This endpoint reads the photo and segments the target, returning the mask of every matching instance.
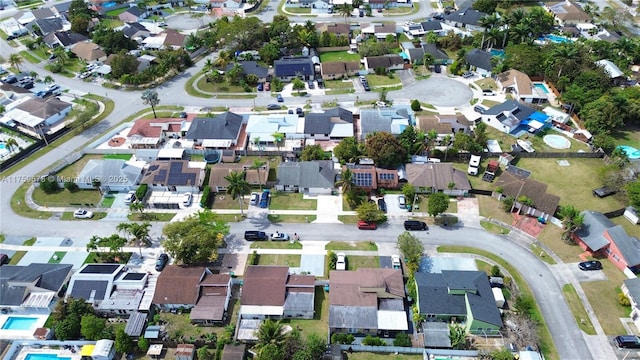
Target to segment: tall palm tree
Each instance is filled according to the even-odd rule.
[[[347,20],[351,17],[353,10],[354,10],[353,5],[345,3],[337,6],[337,10],[339,14],[345,18],[345,23],[347,23]]]
[[[231,61],[232,57],[230,52],[225,50],[220,50],[218,54],[218,57],[215,62],[215,65],[224,71],[226,70],[226,68],[227,64]]]
[[[565,206],[561,206],[559,214],[562,218],[563,232],[561,237],[563,241],[567,243],[571,243],[572,241],[571,235],[576,231],[581,228],[584,223],[584,217],[576,208],[571,205],[567,205]]]
[[[44,84],[47,85],[55,82],[54,78],[51,75],[47,75],[43,80]]]
[[[98,190],[99,190],[100,195],[102,195],[101,182],[102,181],[98,178],[93,178],[91,181],[92,186]]]
[[[285,139],[285,135],[286,136],[284,133],[276,132],[272,134],[273,139],[274,137],[274,142],[279,151],[280,149],[280,148]]]
[[[512,11],[506,16],[505,21],[509,26],[509,27],[513,27],[520,23],[526,16],[526,12],[522,9],[518,8]]]
[[[262,153],[260,145],[260,137],[258,136],[256,137],[255,137],[253,141],[253,145],[257,147],[260,152],[260,158],[262,155]]]
[[[146,221],[142,223],[133,222],[131,223],[121,223],[117,225],[116,229],[125,233],[131,236],[136,243],[139,248],[140,256],[142,257],[141,247],[143,243],[148,244],[148,239],[150,231],[151,225],[149,222]]]
[[[241,172],[231,171],[228,175],[223,178],[229,182],[227,186],[227,193],[231,195],[233,199],[238,199],[241,212],[241,216],[245,217],[243,211],[244,203],[243,205],[244,196],[250,193],[251,189],[249,183],[245,179],[246,172]]]
[[[348,168],[343,171],[342,171],[341,175],[340,180],[337,181],[335,185],[337,187],[341,187],[342,189],[342,193],[344,194],[348,193],[353,190],[354,186],[353,179],[353,174]]]
[[[20,70],[20,65],[23,63],[23,59],[19,54],[15,53],[14,53],[9,56],[8,60],[11,66],[16,68],[19,72]]]
[[[203,66],[203,72],[206,74],[213,70],[215,66],[215,64],[213,60],[211,58],[207,58]]]
[[[17,142],[14,138],[10,137],[5,142],[5,146],[10,150],[8,151],[13,152],[14,147],[16,148],[20,147],[19,146]]]
[[[258,179],[260,186],[260,190],[262,190],[262,185],[260,173],[260,169],[267,163],[265,161],[258,159],[254,159],[254,161],[250,168],[250,169],[255,170],[257,171]]]

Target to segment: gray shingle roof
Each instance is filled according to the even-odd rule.
[[[33,22],[41,31],[45,35],[51,32],[58,31],[63,29],[62,18],[47,18],[45,19],[37,19]]]
[[[81,34],[69,31],[58,31],[60,32],[52,33],[48,34],[47,36],[51,35],[58,39],[62,46],[68,46],[84,41],[88,40],[88,38]],[[46,37],[45,40],[46,43]]]
[[[449,14],[444,16],[445,20],[460,23],[471,25],[475,25],[475,26],[479,25],[479,20],[487,15],[487,14],[470,8],[466,8],[459,11],[452,12]]]
[[[304,134],[330,134],[335,123],[353,123],[353,113],[345,108],[337,107],[332,109],[328,110],[323,113],[309,113],[305,115]]]
[[[466,59],[469,64],[478,68],[490,71],[493,69],[493,65],[491,63],[492,54],[488,52],[483,50],[477,49],[473,49],[466,54]]]
[[[237,64],[241,66],[243,70],[244,74],[248,75],[249,74],[254,74],[260,78],[266,78],[268,74],[268,69],[265,67],[260,65],[255,61],[243,61],[236,63],[228,64],[226,67],[226,71],[230,70]]]
[[[582,240],[591,250],[596,251],[604,247],[610,243],[603,235],[605,230],[617,226],[600,212],[588,211],[584,211],[580,213],[584,216],[583,226],[575,232],[575,235],[579,236]]]
[[[333,167],[333,162],[329,160],[313,161],[291,162],[280,163],[278,167],[278,179],[276,183],[279,185],[296,185],[301,188],[334,188],[336,172]]]
[[[42,7],[44,8],[36,9],[32,10],[32,12],[33,16],[37,19],[46,19],[55,17],[55,15],[51,9],[46,7]]]
[[[376,132],[385,132],[394,133],[391,126],[393,120],[400,119],[407,119],[408,121],[412,121],[410,116],[405,108],[391,107],[392,108],[376,109],[362,109],[360,115],[361,130],[363,139],[368,134]]]
[[[442,30],[442,22],[439,20],[429,20],[431,21],[422,22],[421,24],[424,31],[437,31]]]
[[[375,307],[341,306],[335,305],[331,305],[329,309],[329,328],[364,329],[377,329],[377,308]]]
[[[632,267],[640,264],[640,241],[636,238],[628,235],[624,229],[620,224],[614,227],[607,229],[609,235],[624,258],[628,266]]]
[[[190,140],[199,139],[216,139],[237,140],[243,120],[243,116],[230,112],[227,112],[217,115],[213,118],[194,118],[188,131],[185,137]]]
[[[35,283],[36,288],[57,292],[63,285],[72,269],[72,265],[62,264],[51,264],[33,263],[27,266],[18,266],[8,265],[2,266],[0,273],[0,305],[5,306],[19,306],[28,295],[30,291],[27,287],[21,284],[28,283]]]
[[[286,57],[275,61],[274,63],[275,75],[279,77],[289,77],[301,75],[306,76],[314,75],[314,66],[311,58],[307,57]]]
[[[488,109],[484,112],[484,115],[499,115],[507,112],[514,116],[521,121],[526,119],[532,115],[536,110],[520,103],[514,100],[507,100]]]
[[[139,17],[143,14],[143,10],[137,7],[138,6],[132,6],[134,7],[130,7],[124,12],[129,13],[137,17]]]
[[[630,279],[624,280],[624,283],[627,288],[632,299],[636,303],[640,302],[640,278],[634,278]]]
[[[84,167],[78,177],[78,181],[82,183],[91,183],[93,179],[100,179],[102,185],[105,186],[113,185],[124,186],[131,186],[136,185],[142,171],[142,168],[127,164],[126,160],[116,159],[103,159],[105,160],[92,159]]]
[[[314,307],[314,298],[315,294],[312,292],[301,292],[289,291],[286,296],[284,307],[284,311],[296,312],[297,311],[308,312],[313,311]]]

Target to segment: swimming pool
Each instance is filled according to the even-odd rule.
[[[103,3],[103,8],[110,8],[115,6],[118,4],[115,2],[105,2],[107,3]]]
[[[497,56],[503,58],[505,53],[504,50],[500,50],[492,49],[490,51],[491,56]]]
[[[26,355],[25,360],[71,360],[71,357],[58,357],[58,355],[54,353],[30,353]]]
[[[551,34],[548,34],[543,37],[543,38],[554,43],[563,43],[572,42],[570,39],[563,37]]]
[[[536,88],[541,90],[542,91],[546,94],[550,93],[546,86],[542,83],[533,83],[533,86]]]
[[[0,143],[0,149],[6,149],[6,145],[4,143]]]
[[[637,149],[633,147],[625,145],[620,145],[622,146],[617,146],[617,149],[621,149],[627,156],[630,159],[640,159],[640,150]]]
[[[559,135],[546,135],[543,137],[543,141],[549,146],[555,149],[569,149],[571,144],[569,140]]]
[[[9,316],[5,322],[2,327],[2,329],[7,330],[31,330],[34,326],[38,318],[28,317],[19,317]]]

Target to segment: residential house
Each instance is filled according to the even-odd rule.
[[[421,24],[422,28],[425,33],[433,32],[439,36],[445,36],[447,32],[447,28],[443,26],[442,21],[438,20],[427,20],[429,21],[421,22]]]
[[[301,192],[308,195],[316,195],[321,194],[330,195],[335,187],[336,171],[332,160],[324,160],[320,161],[283,162],[278,165],[277,178],[275,189],[279,191],[296,192]]]
[[[257,169],[253,169],[253,164],[225,163],[218,163],[211,167],[209,177],[209,184],[211,191],[218,192],[225,192],[229,184],[228,180],[224,179],[232,172],[245,173],[245,179],[250,185],[257,186],[257,185],[266,186],[269,170],[269,162],[264,162],[266,163]]]
[[[362,26],[361,31],[362,36],[363,40],[367,39],[374,36],[377,40],[382,41],[386,40],[388,36],[393,36],[395,40],[395,38],[398,33],[402,32],[402,30],[398,31],[398,28],[395,23],[385,23],[381,24],[372,24],[368,26]]]
[[[551,123],[550,118],[547,114],[538,111],[514,100],[508,100],[503,103],[494,106],[488,109],[481,115],[482,121],[488,125],[497,129],[502,132],[516,136],[523,132],[527,132],[534,133],[542,129],[550,127]]]
[[[121,30],[126,37],[140,42],[144,39],[151,36],[151,32],[143,25],[137,22],[128,22],[124,24]]]
[[[147,280],[150,275],[145,272],[140,273],[134,272],[128,272],[124,265],[118,264],[100,263],[102,264],[85,264],[75,273],[71,277],[65,298],[82,299],[93,306],[97,313],[106,316],[120,316],[129,315],[138,311],[146,288]]]
[[[46,311],[50,311],[49,306],[58,295],[62,288],[68,281],[72,271],[72,265],[61,264],[32,263],[26,266],[12,265],[3,265],[0,272],[0,306],[4,309],[21,313],[26,313]]]
[[[53,12],[54,16],[59,17],[65,18],[65,19],[69,20],[69,9],[72,3],[72,1],[68,1],[68,2],[57,3],[52,5],[49,9]]]
[[[71,51],[79,58],[87,62],[104,61],[107,59],[107,56],[103,49],[98,45],[90,41],[76,43],[72,48]]]
[[[335,140],[341,140],[347,137],[352,137],[354,134],[354,114],[350,111],[341,107],[336,107],[331,109],[327,110],[322,113],[315,113],[311,112],[306,114],[304,120],[304,134],[306,139],[313,139],[314,141]]]
[[[348,164],[343,167],[343,172],[348,169],[352,174],[352,182],[355,187],[369,191],[379,189],[393,189],[399,187],[398,171],[394,169],[384,169],[376,167],[373,165],[362,165]]]
[[[27,26],[31,31],[33,33],[37,35],[43,36],[43,37],[52,32],[63,31],[69,31],[71,28],[71,24],[63,18],[52,17],[54,18],[36,19]]]
[[[492,75],[493,65],[491,61],[492,55],[491,53],[483,50],[477,49],[473,49],[467,53],[465,57],[467,62],[470,66],[471,70],[475,70],[480,76],[485,77],[491,77]]]
[[[157,149],[161,147],[170,139],[174,139],[181,138],[189,129],[191,122],[186,119],[172,118],[156,118],[154,119],[138,119],[130,130],[127,135],[127,141],[133,149],[149,149],[147,148]]]
[[[503,325],[500,312],[498,308],[486,273],[482,271],[458,271],[442,270],[442,273],[415,273],[414,277],[417,290],[417,297],[416,301],[420,315],[426,316],[427,322],[461,323],[469,333],[477,335],[498,335]]]
[[[387,132],[397,136],[401,134],[404,130],[407,127],[415,124],[415,118],[414,113],[409,106],[393,106],[393,107],[370,109],[361,109],[360,114],[360,131],[358,135],[358,138],[363,141],[366,139],[367,135],[377,132]]]
[[[359,268],[355,271],[330,271],[330,278],[331,290],[329,294],[329,330],[331,334],[338,333],[345,333],[357,335],[374,335],[395,336],[395,334],[405,332],[409,329],[405,304],[405,289],[401,270],[396,269],[380,268]]]
[[[285,82],[290,82],[295,78],[303,80],[314,80],[315,74],[314,65],[312,59],[309,57],[284,57],[278,60],[275,60],[274,65],[274,76]]]
[[[320,64],[320,70],[323,80],[345,79],[351,76],[358,75],[360,68],[360,63],[356,61],[337,61],[335,62],[324,62]]]
[[[249,115],[246,127],[246,132],[249,136],[249,142],[263,150],[267,149],[272,150],[283,148],[290,150],[293,149],[303,149],[305,136],[303,132],[305,119],[300,117],[296,114],[270,114],[266,115],[252,114]],[[276,139],[272,135],[276,133],[285,134],[282,143],[276,143]]]
[[[383,56],[370,56],[364,58],[364,65],[366,70],[372,72],[379,68],[384,68],[386,72],[404,69],[404,60],[401,56],[397,55],[385,55]]]
[[[246,145],[246,133],[243,132],[243,116],[230,112],[224,112],[211,118],[207,117],[198,117],[193,119],[189,128],[184,137],[185,139],[194,141],[197,145],[207,149],[232,149],[237,148],[244,149]]]
[[[593,211],[586,210],[580,213],[583,217],[583,226],[578,230],[572,234],[573,240],[583,249],[595,257],[607,257],[619,270],[626,272],[637,273],[640,269],[640,242],[636,237],[628,235],[621,225],[617,225],[610,220],[602,213]]]
[[[181,49],[186,45],[187,36],[173,29],[165,29],[165,35],[163,45],[164,48],[172,49],[176,50]]]
[[[70,31],[60,31],[56,32],[51,32],[43,38],[44,43],[50,48],[53,49],[57,47],[62,47],[68,50],[72,48],[75,44],[87,41],[88,39],[87,37],[81,34]]]
[[[532,201],[534,205],[530,206],[522,204],[514,200],[514,209],[518,209],[520,213],[547,220],[554,215],[558,207],[560,197],[547,193],[547,184],[515,174],[510,171],[516,169],[514,172],[518,173],[517,168],[510,165],[499,177],[496,183],[496,188],[503,188],[502,195],[517,199],[523,196]]]
[[[312,319],[314,315],[315,279],[314,275],[301,275],[289,274],[289,268],[285,266],[256,266],[250,265],[244,275],[239,314],[240,319],[249,319],[258,320],[271,318],[276,319],[294,318],[303,319]]]
[[[440,64],[445,65],[451,62],[451,60],[446,53],[441,50],[437,48],[436,44],[430,44],[422,42],[418,44],[411,42],[404,42],[400,44],[403,51],[407,56],[410,63],[417,65],[424,65],[424,59],[426,54],[430,54],[433,60],[431,64]]]
[[[624,73],[620,70],[616,64],[611,61],[606,59],[601,59],[603,60],[596,61],[595,64],[600,67],[604,69],[605,72],[609,77],[613,85],[616,86],[624,85],[627,83],[627,79]]]
[[[196,352],[195,347],[193,344],[177,344],[177,346],[176,350],[174,354],[176,360],[193,360]]]
[[[444,23],[457,28],[464,28],[470,31],[483,31],[484,29],[481,24],[481,19],[488,14],[470,8],[466,8],[461,10],[456,11],[452,11],[448,14],[444,14]]]
[[[411,22],[409,23],[405,23],[403,27],[403,30],[408,36],[413,37],[419,37],[423,36],[427,33],[426,32],[420,23],[415,23]]]
[[[592,19],[582,8],[571,1],[567,0],[555,3],[543,5],[554,17],[555,21],[561,26],[576,25],[580,23],[590,23]]]
[[[331,5],[330,4],[330,0],[293,0],[289,2],[292,4],[297,4],[302,8],[324,9],[328,9]]]
[[[263,83],[267,82],[270,78],[269,73],[269,69],[261,65],[255,61],[240,61],[240,62],[228,64],[226,67],[225,71],[231,70],[234,66],[238,65],[242,68],[242,72],[245,76],[250,74],[257,76],[258,80],[258,83]]]
[[[216,8],[231,9],[235,10],[243,8],[242,7],[243,1],[241,0],[210,0],[211,9],[212,8]]]
[[[316,28],[319,33],[327,32],[340,36],[350,37],[351,33],[351,25],[344,23],[333,23],[319,22],[315,24]]]
[[[102,192],[107,193],[113,191],[124,192],[134,190],[137,186],[142,177],[143,169],[146,164],[144,161],[113,159],[90,159],[81,171],[76,180],[76,183],[80,189],[94,189],[94,180],[100,181],[100,188]]]
[[[230,301],[232,282],[229,274],[215,274],[209,269],[205,267],[188,267],[169,265],[158,276],[155,292],[152,303],[157,306],[163,311],[174,311],[181,308],[190,309],[190,319],[192,323],[203,324],[220,324],[226,320],[228,307]]]
[[[511,93],[515,100],[526,103],[540,104],[548,102],[548,96],[546,92],[540,88],[535,86],[534,84],[526,74],[514,69],[511,69],[497,75],[496,83],[499,90],[507,93]]]
[[[246,360],[246,344],[225,344],[223,349],[222,356],[221,360]]]
[[[149,15],[148,11],[137,6],[131,6],[125,11],[119,14],[118,17],[119,20],[125,22],[138,22],[148,17]]]
[[[464,114],[459,113],[454,115],[441,114],[421,116],[419,117],[417,127],[425,133],[425,134],[435,130],[438,135],[437,141],[442,141],[446,136],[450,136],[452,140],[456,133],[460,132],[467,133],[474,122],[468,120]]]
[[[62,101],[55,97],[51,97],[44,99],[35,97],[21,100],[20,102],[14,102],[15,106],[11,110],[7,109],[4,117],[9,119],[25,129],[40,135],[45,131],[42,129],[56,124],[66,117],[72,108],[72,104]]]
[[[471,185],[467,177],[466,173],[454,168],[452,163],[426,163],[422,164],[414,163],[405,164],[406,180],[415,187],[417,192],[431,193],[434,192],[443,192],[449,195],[456,196],[465,196],[471,189]]]
[[[640,278],[635,277],[633,278],[624,280],[621,289],[622,292],[627,298],[630,302],[631,310],[630,316],[633,322],[636,327],[636,329],[640,330]]]
[[[148,185],[152,190],[159,191],[199,193],[203,184],[205,176],[206,162],[193,162],[185,160],[172,160],[170,161],[153,161],[144,172],[140,183]]]
[[[16,22],[22,26],[26,27],[32,22],[36,20],[36,19],[32,11],[25,11],[19,10],[21,11],[16,12],[12,17]]]
[[[101,339],[96,341],[95,345],[83,345],[81,353],[83,358],[88,358],[92,360],[114,360],[116,353],[115,341],[108,339]]]

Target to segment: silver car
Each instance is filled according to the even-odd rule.
[[[251,194],[250,202],[250,206],[251,205],[257,206],[259,203],[260,198],[260,194],[255,192]]]

